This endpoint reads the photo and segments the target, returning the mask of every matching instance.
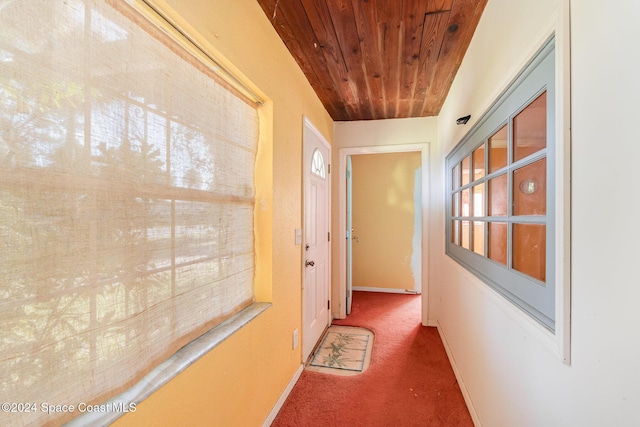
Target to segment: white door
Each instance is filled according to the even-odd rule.
[[[330,195],[329,168],[330,150],[329,145],[321,135],[306,119],[303,137],[304,210],[303,273],[303,360],[306,361],[328,325],[330,321],[330,289],[329,282],[330,260],[329,230],[330,208]]]

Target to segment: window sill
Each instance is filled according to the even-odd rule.
[[[172,356],[154,369],[131,388],[108,401],[101,404],[109,408],[124,408],[124,411],[106,412],[87,412],[71,421],[66,425],[74,427],[92,425],[109,425],[125,414],[131,403],[138,404],[171,380],[263,312],[269,308],[272,304],[259,302],[251,305],[229,319],[205,333],[179,350]]]

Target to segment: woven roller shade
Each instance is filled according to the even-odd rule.
[[[257,107],[220,80],[210,70],[121,1],[81,0],[7,0],[0,4],[0,402],[70,405],[99,403],[127,388],[185,344],[253,302],[254,260],[254,168],[258,137]],[[0,425],[56,424],[80,413],[45,415],[39,405],[36,412],[0,413]]]

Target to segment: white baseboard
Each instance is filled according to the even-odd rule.
[[[391,288],[366,287],[353,287],[353,291],[375,292],[390,293],[413,294],[420,294],[420,293],[414,290],[397,289]]]
[[[278,413],[284,404],[289,395],[300,377],[304,369],[304,365],[301,364],[294,374],[287,386],[278,400],[267,418],[263,423],[263,427],[269,427],[275,419]]]
[[[481,423],[472,401],[471,397],[466,387],[465,383],[457,366],[450,348],[440,326],[438,321],[429,321],[430,326],[436,327],[437,329],[451,365],[460,388],[464,399],[471,416],[473,422],[476,427],[481,427]]]

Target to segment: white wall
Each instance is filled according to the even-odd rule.
[[[334,122],[334,146],[336,150],[341,148],[371,146],[379,146],[431,142],[437,141],[437,119],[432,117],[418,118],[345,122]],[[334,159],[337,159],[337,151],[334,151]]]
[[[576,0],[571,2],[572,172],[571,256],[572,278],[572,321],[571,366],[566,365],[520,322],[495,294],[444,254],[444,158],[511,79],[518,66],[535,51],[534,46],[554,19],[554,12],[562,0],[490,0],[438,120],[439,145],[433,147],[434,173],[431,177],[433,196],[430,229],[430,277],[432,299],[435,305],[430,315],[437,320],[479,422],[484,426],[620,426],[640,425],[640,340],[640,280],[637,268],[640,236],[640,194],[635,187],[640,180],[640,138],[636,127],[640,110],[640,50],[639,39],[640,2],[633,0]],[[455,125],[455,118],[472,113],[472,122],[465,127]]]

